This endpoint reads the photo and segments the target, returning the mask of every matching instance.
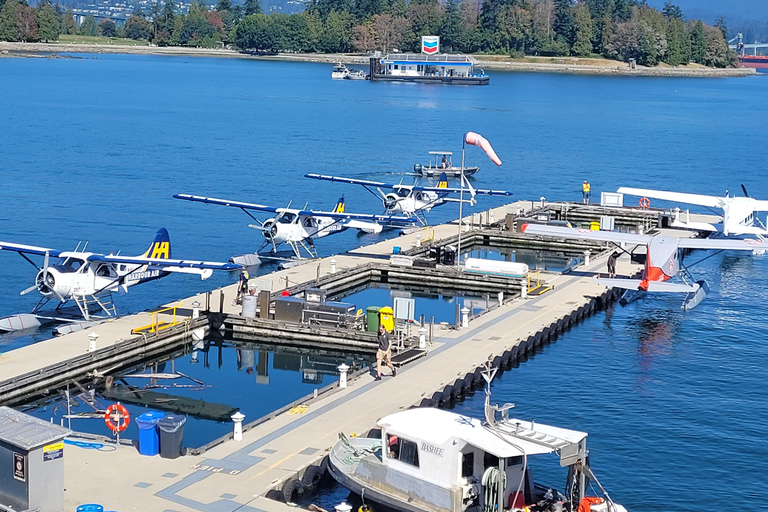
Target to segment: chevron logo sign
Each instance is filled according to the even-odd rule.
[[[422,36],[422,53],[427,54],[437,54],[439,51],[439,36]]]

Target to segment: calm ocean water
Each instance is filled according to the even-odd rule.
[[[475,185],[513,190],[517,198],[578,199],[582,180],[590,180],[594,192],[613,191],[620,186],[645,186],[710,194],[739,190],[741,182],[756,197],[768,198],[766,130],[768,77],[738,79],[659,79],[494,73],[489,87],[446,87],[330,81],[330,65],[193,58],[91,56],[68,59],[0,59],[0,95],[2,102],[0,240],[68,249],[87,239],[92,250],[141,254],[160,226],[169,229],[175,257],[221,259],[253,250],[262,242],[259,233],[246,227],[250,219],[236,210],[185,203],[170,198],[180,192],[224,197],[265,204],[328,208],[345,192],[349,211],[380,212],[380,202],[363,190],[303,179],[306,171],[410,183],[413,162],[424,162],[430,149],[461,150],[461,133],[473,129],[489,139],[505,164],[494,169],[477,148],[468,148],[467,162],[481,164]],[[716,255],[697,268],[696,277],[707,277],[713,290],[694,312],[681,313],[679,297],[656,296],[599,315],[582,324],[517,369],[504,374],[495,384],[495,400],[517,402],[519,416],[589,431],[594,464],[602,483],[630,510],[676,511],[733,506],[761,510],[768,479],[761,467],[768,454],[764,440],[768,409],[763,393],[768,378],[765,312],[768,256]],[[204,283],[192,276],[172,276],[116,298],[120,312],[138,311],[234,280],[235,276],[220,273]],[[0,315],[30,311],[36,298],[17,294],[32,283],[34,268],[11,252],[0,254]],[[379,239],[348,232],[318,241],[319,252],[327,255]],[[2,352],[33,341],[30,336],[0,337]],[[430,215],[433,223],[457,217],[456,210],[446,206]],[[463,411],[480,413],[480,393],[458,406]],[[476,210],[503,203],[494,198],[478,203]]]

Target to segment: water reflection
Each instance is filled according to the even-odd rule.
[[[246,423],[255,420],[337,381],[339,364],[345,363],[355,370],[370,365],[373,359],[370,355],[319,350],[313,350],[228,339],[217,336],[198,341],[187,347],[115,375],[109,388],[102,382],[90,388],[83,383],[83,389],[72,387],[68,404],[64,392],[53,398],[26,405],[23,409],[34,416],[84,432],[101,435],[110,435],[103,422],[103,411],[117,400],[125,405],[133,418],[149,410],[188,415],[184,436],[184,445],[188,447],[201,446],[231,431],[230,415],[239,410],[246,415]],[[132,421],[120,438],[137,439],[136,421]]]

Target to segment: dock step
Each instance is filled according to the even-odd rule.
[[[410,348],[392,357],[392,365],[399,367],[406,364],[426,355],[427,351],[423,349],[415,348]]]

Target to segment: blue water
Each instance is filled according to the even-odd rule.
[[[594,195],[623,186],[653,187],[719,195],[744,183],[752,195],[768,199],[766,128],[768,81],[765,76],[737,79],[669,79],[494,73],[489,87],[443,87],[329,80],[329,65],[177,57],[99,56],[80,59],[0,59],[0,95],[2,102],[0,240],[67,249],[86,239],[93,250],[141,254],[159,227],[169,228],[175,256],[219,260],[255,249],[262,241],[243,212],[173,200],[172,194],[182,192],[238,199],[265,204],[330,208],[339,195],[346,194],[349,211],[380,212],[379,201],[363,190],[302,179],[306,171],[410,183],[413,162],[426,162],[427,150],[460,150],[461,133],[473,129],[489,139],[505,164],[495,169],[477,148],[467,148],[467,162],[482,165],[474,186],[511,189],[519,199],[578,200],[583,179],[591,181]],[[631,510],[686,511],[705,506],[762,509],[766,485],[764,434],[768,413],[763,393],[766,376],[766,257],[718,255],[701,264],[697,276],[708,277],[714,290],[696,310],[682,314],[679,297],[655,296],[595,317],[577,327],[516,370],[504,374],[495,385],[497,400],[518,402],[518,415],[589,431],[595,470],[617,499]],[[236,276],[217,274],[205,283],[192,276],[172,276],[116,298],[121,312],[142,310],[234,280]],[[35,270],[15,254],[0,253],[0,315],[30,311],[36,299],[17,293],[31,284]],[[380,238],[347,232],[317,241],[320,254],[336,253]],[[0,337],[0,352],[31,342],[34,337]],[[449,205],[432,211],[433,223],[456,217],[456,208]],[[503,198],[485,198],[472,211],[502,204]],[[479,412],[479,395],[460,406]]]
[[[174,398],[186,398],[200,402],[201,408],[209,411],[206,417],[187,416],[184,434],[184,446],[193,448],[202,446],[232,431],[232,423],[227,415],[221,420],[211,419],[211,405],[202,407],[202,403],[226,406],[222,410],[237,409],[246,416],[245,423],[249,423],[337,381],[338,377],[337,366],[343,363],[355,369],[370,365],[373,360],[370,356],[289,349],[275,349],[268,346],[209,339],[198,347],[159,363],[147,365],[126,373],[137,374],[178,372],[193,379],[156,379],[129,377],[124,379],[129,385],[164,395],[163,400],[170,409],[158,409],[139,404],[123,402],[133,419],[120,437],[137,441],[139,434],[135,418],[150,410],[172,414]],[[70,427],[74,430],[109,437],[111,433],[102,418],[89,419],[75,418],[70,422],[63,416],[68,414],[66,401],[60,396],[45,403],[28,407],[25,411],[44,420]],[[93,411],[83,398],[80,391],[72,386],[71,415]],[[99,388],[97,395],[98,409],[105,410],[114,400],[104,396]]]

